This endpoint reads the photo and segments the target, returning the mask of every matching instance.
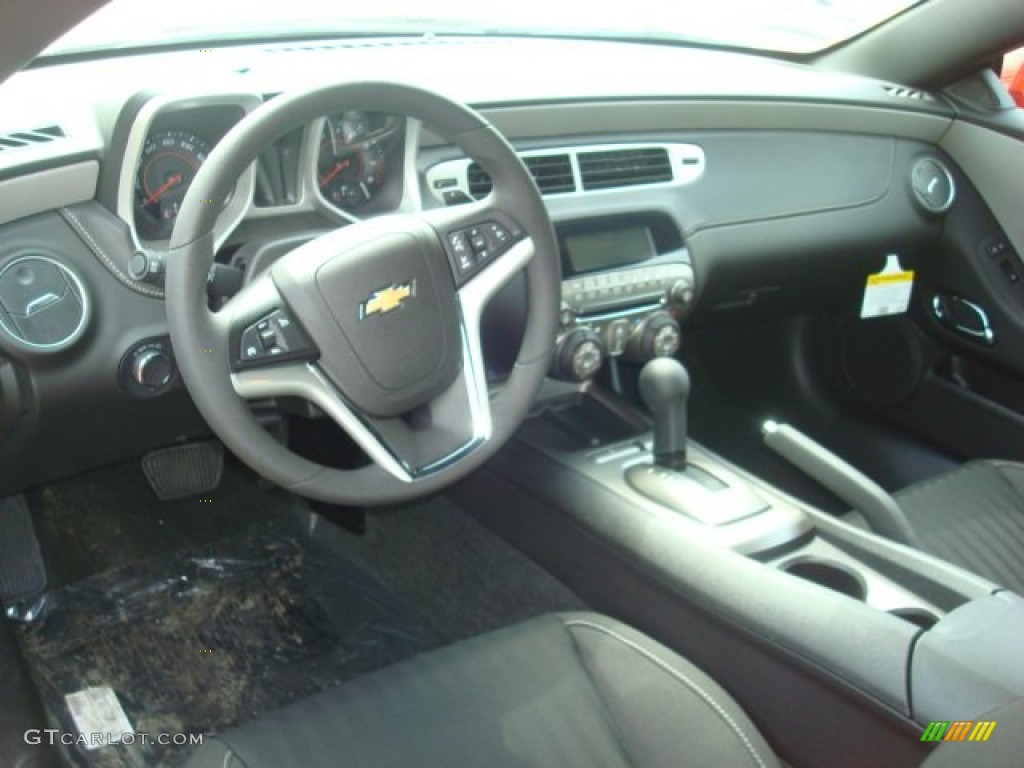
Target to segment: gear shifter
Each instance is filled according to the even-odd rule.
[[[653,464],[636,464],[626,468],[625,477],[629,486],[647,499],[709,526],[722,526],[753,516],[770,509],[771,505],[748,483],[734,473],[705,459],[703,451],[697,451],[698,461],[687,462],[687,403],[690,390],[690,378],[684,366],[673,358],[662,357],[648,362],[641,371],[638,382],[639,395],[653,415]]]
[[[653,431],[654,435],[653,450],[655,464],[669,469],[682,470],[686,465],[687,427],[687,403],[690,390],[690,378],[684,366],[674,358],[662,357],[648,362],[641,371],[638,383],[639,395],[654,417]]]

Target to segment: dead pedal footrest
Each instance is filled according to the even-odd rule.
[[[219,442],[205,441],[169,447],[146,454],[142,459],[143,471],[153,491],[160,500],[169,501],[209,492],[218,487],[223,473],[224,457],[223,447]]]

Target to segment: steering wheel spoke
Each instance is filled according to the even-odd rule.
[[[400,481],[408,482],[413,478],[408,469],[408,464],[386,445],[369,424],[357,414],[315,364],[299,362],[237,371],[231,374],[232,385],[239,396],[248,400],[284,397],[295,397],[305,399],[318,407],[350,436],[369,458]]]

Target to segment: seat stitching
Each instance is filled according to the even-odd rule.
[[[620,642],[638,653],[646,659],[660,668],[692,691],[720,717],[741,741],[756,764],[760,768],[767,768],[766,764],[756,750],[747,736],[733,718],[714,699],[711,695],[684,674],[671,666],[641,646],[613,630],[607,627],[586,620],[571,620],[566,622],[564,626],[576,626],[592,629],[607,635]]]
[[[627,747],[627,743],[618,721],[612,712],[602,690],[602,686],[598,685],[594,675],[588,664],[580,647],[579,639],[571,632],[566,632],[577,660],[583,669],[588,683],[596,698],[601,715],[606,722],[609,729],[615,737],[614,741],[619,748],[624,762],[630,768],[634,767],[635,763]],[[563,628],[569,626],[563,621]]]
[[[85,239],[93,252],[122,284],[139,293],[154,298],[163,298],[164,292],[138,284],[123,273],[117,265],[109,257],[70,208],[64,207],[60,211],[65,220]]]

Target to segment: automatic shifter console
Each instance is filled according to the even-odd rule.
[[[625,469],[625,480],[637,493],[658,504],[683,514],[704,525],[717,526],[729,524],[769,510],[772,505],[741,478],[722,467],[687,460],[687,401],[690,390],[690,379],[685,367],[674,358],[658,358],[648,363],[641,372],[638,383],[639,395],[653,415],[653,464],[636,464]]]

